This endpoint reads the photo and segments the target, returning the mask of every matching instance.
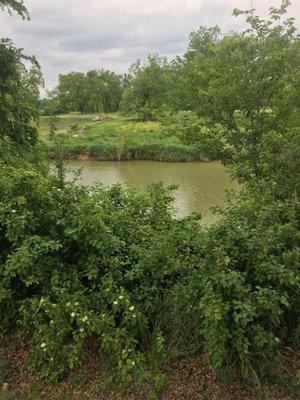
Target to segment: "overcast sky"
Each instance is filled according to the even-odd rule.
[[[239,29],[243,28],[242,19],[232,17],[232,9],[237,8],[246,9],[250,7],[251,0],[24,0],[31,16],[31,22],[22,21],[17,15],[11,17],[6,13],[0,12],[0,37],[11,37],[17,47],[23,47],[26,53],[36,55],[42,67],[47,87],[51,88],[56,85],[58,74],[68,72],[72,70],[86,71],[90,69],[99,68],[111,69],[121,73],[126,71],[129,65],[138,58],[144,59],[149,53],[157,53],[171,58],[178,54],[182,54],[186,49],[189,33],[201,25],[211,26],[216,24],[220,26],[223,32],[234,29]],[[253,6],[258,10],[260,14],[265,16],[269,7],[279,5],[281,0],[252,0]],[[289,14],[296,18],[296,26],[300,27],[300,0],[293,0],[293,4],[289,9]]]

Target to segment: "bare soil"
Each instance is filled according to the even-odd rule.
[[[106,389],[106,379],[100,371],[99,364],[100,360],[92,351],[82,365],[67,378],[56,384],[46,384],[39,374],[30,374],[26,368],[29,346],[25,344],[15,344],[6,345],[6,355],[8,366],[8,373],[4,383],[0,381],[0,399],[27,400],[128,400],[246,400],[268,399],[273,400],[290,400],[294,398],[286,394],[280,386],[266,384],[264,398],[257,388],[249,386],[242,382],[226,383],[220,380],[202,355],[174,361],[170,366],[170,371],[167,375],[164,389],[154,396],[153,383],[149,382],[144,384],[138,388],[133,384],[113,389]]]

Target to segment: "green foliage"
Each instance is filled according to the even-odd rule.
[[[190,40],[187,53],[185,55],[186,59],[192,58],[196,55],[199,54],[203,55],[207,57],[211,55],[213,51],[214,47],[218,42],[220,37],[220,28],[217,26],[211,27],[209,28],[201,26],[197,31],[193,31],[190,35]]]
[[[295,218],[296,205],[294,200],[285,203],[278,201],[263,203],[261,199],[251,199],[242,203],[228,214],[223,223],[212,229],[208,237],[207,255],[204,269],[207,278],[203,280],[202,271],[199,282],[203,289],[203,296],[199,303],[199,308],[204,317],[202,332],[206,341],[206,349],[213,366],[220,372],[236,374],[236,370],[240,369],[243,376],[256,378],[256,374],[263,376],[267,370],[270,375],[278,353],[278,343],[286,343],[294,337],[299,321],[299,249],[295,240],[298,229],[298,222]]]
[[[250,28],[242,33],[232,33],[225,36],[210,48],[211,52],[208,56],[201,54],[195,55],[192,62],[197,75],[201,71],[198,88],[199,102],[198,114],[204,117],[212,130],[222,131],[223,145],[227,152],[222,156],[223,161],[234,169],[237,177],[243,180],[248,180],[253,176],[260,179],[264,177],[265,150],[268,146],[269,136],[274,136],[274,131],[279,135],[286,135],[287,128],[293,126],[293,118],[295,107],[295,94],[299,89],[297,85],[299,78],[299,51],[295,51],[298,40],[294,35],[295,29],[292,18],[283,19],[287,2],[279,9],[270,9],[270,20],[262,20],[251,11],[241,12],[235,11],[235,15],[245,15]]]
[[[18,13],[22,18],[23,19],[29,19],[29,15],[27,10],[23,3],[23,0],[0,0],[0,9],[4,9],[3,10],[7,9],[9,13],[13,13],[11,12],[14,11]]]
[[[1,66],[0,81],[0,138],[8,136],[18,144],[35,144],[37,140],[37,133],[36,128],[31,125],[32,120],[38,116],[37,107],[38,89],[42,82],[39,66],[35,59],[24,55],[20,49],[15,48],[9,39],[0,39],[0,62]],[[32,63],[32,68],[27,72],[23,64],[24,61]]]
[[[86,116],[83,121],[81,116],[74,115],[60,116],[56,116],[56,139],[61,138],[61,150],[63,150],[65,158],[71,159],[79,156],[83,153],[97,160],[149,160],[172,161],[190,161],[203,159],[202,147],[198,146],[190,140],[189,141],[177,134],[176,130],[164,131],[159,122],[140,122],[127,119],[111,113],[106,120],[98,124],[92,122],[93,116]],[[48,118],[40,117],[40,129],[48,149],[50,158],[57,158],[57,147],[53,139],[53,135],[50,130],[49,135],[44,135],[43,131],[47,129],[45,125],[48,120],[50,124],[53,117]]]
[[[103,352],[108,355],[121,377],[133,375],[141,368],[144,358],[143,343],[155,325],[158,309],[172,286],[188,268],[187,257],[193,246],[195,232],[200,230],[199,225],[191,220],[179,221],[171,219],[170,208],[171,196],[159,185],[151,185],[146,195],[130,190],[124,191],[119,185],[107,190],[99,186],[91,189],[61,183],[52,176],[35,169],[30,164],[24,168],[1,166],[0,181],[1,210],[0,215],[1,267],[0,271],[1,289],[1,329],[14,329],[17,320],[20,331],[30,335],[35,346],[32,354],[33,366],[42,370],[47,379],[56,379],[77,365],[84,355],[84,345],[89,338],[96,337]],[[183,231],[187,234],[184,247],[178,240],[178,233],[181,237]],[[189,231],[194,232],[189,239]]]
[[[276,199],[272,194],[264,197],[243,198],[236,206],[231,206],[221,222],[208,229],[205,239],[200,244],[197,257],[190,258],[190,273],[184,277],[182,282],[173,288],[167,309],[164,329],[176,333],[172,341],[177,341],[180,353],[198,352],[203,336],[206,353],[215,370],[222,376],[231,379],[237,377],[249,378],[257,383],[262,376],[274,374],[281,360],[280,351],[282,345],[293,347],[297,346],[299,340],[300,306],[299,300],[300,286],[299,261],[299,219],[297,215],[298,202],[296,196],[285,201]]]
[[[134,116],[144,121],[155,119],[157,113],[166,102],[166,97],[170,79],[167,60],[156,55],[149,55],[147,61],[144,65],[139,60],[130,67],[128,75],[126,75],[126,83],[121,105],[121,109],[125,114]]]
[[[216,131],[212,132],[203,121],[197,115],[197,114],[191,111],[180,111],[178,113],[164,116],[162,120],[164,127],[165,134],[179,138],[184,144],[191,146],[197,146],[199,154],[204,158],[211,160],[220,158],[223,151],[222,144],[221,132]]]
[[[56,380],[75,367],[83,359],[87,343],[94,341],[116,371],[119,378],[149,377],[144,368],[147,360],[155,359],[153,366],[167,361],[169,354],[194,354],[203,347],[214,369],[222,376],[249,378],[256,383],[267,373],[271,375],[280,359],[282,346],[299,346],[300,309],[299,238],[299,186],[298,173],[299,130],[297,117],[299,94],[299,40],[295,37],[292,19],[280,22],[290,1],[283,1],[280,9],[270,8],[270,21],[263,21],[251,11],[234,11],[235,15],[245,15],[250,28],[242,33],[231,33],[221,38],[218,27],[202,28],[192,34],[188,53],[171,64],[155,56],[150,56],[146,65],[135,63],[124,80],[123,111],[145,120],[162,115],[167,131],[135,129],[128,120],[121,128],[114,120],[97,127],[76,125],[66,117],[62,133],[56,127],[60,120],[52,116],[50,120],[51,145],[56,151],[56,170],[53,174],[45,164],[42,149],[25,146],[36,142],[36,132],[31,124],[37,104],[37,86],[41,80],[38,68],[26,73],[20,61],[25,57],[8,41],[0,42],[0,97],[0,334],[17,331],[32,341],[32,369],[40,371],[48,380]],[[238,202],[229,202],[220,222],[204,229],[194,217],[176,221],[172,217],[172,196],[159,184],[152,184],[145,193],[116,186],[109,189],[99,186],[88,188],[66,182],[63,158],[68,154],[86,150],[87,142],[89,154],[101,157],[160,159],[192,159],[201,153],[221,158],[244,184],[245,191],[239,195]],[[91,71],[87,74],[73,73],[62,76],[53,98],[59,98],[59,108],[84,112],[88,103],[91,110],[118,108],[120,78],[103,71]],[[165,386],[165,375],[156,371],[152,399]],[[117,89],[111,99],[105,83]],[[1,1],[4,6],[23,5],[19,2]],[[90,85],[98,89],[90,99]],[[59,112],[55,104],[50,115]],[[175,87],[169,84],[177,76]]]
[[[55,137],[57,130],[57,117],[54,115],[49,118],[49,140],[53,140]]]
[[[177,308],[170,307],[168,313],[176,323],[180,332],[178,340],[183,345],[203,335],[208,358],[217,372],[228,378],[239,376],[249,378],[258,383],[261,376],[273,373],[280,360],[280,344],[295,346],[299,337],[300,291],[299,258],[299,186],[297,182],[299,163],[296,154],[299,150],[299,132],[295,116],[297,105],[295,101],[296,82],[299,78],[299,70],[295,61],[300,56],[294,51],[297,47],[292,20],[277,23],[285,12],[288,2],[283,2],[280,9],[270,9],[271,21],[262,21],[251,11],[245,13],[236,11],[235,15],[246,14],[250,29],[241,34],[230,34],[209,46],[209,53],[205,55],[194,53],[190,57],[199,77],[199,105],[198,114],[203,116],[212,133],[212,137],[219,139],[224,148],[218,153],[224,163],[229,164],[237,177],[241,179],[247,188],[237,205],[229,205],[221,222],[209,229],[201,251],[203,257],[183,283],[176,287],[172,298],[176,298]],[[197,133],[201,134],[201,127],[195,116],[183,114],[187,122],[181,124],[183,134],[197,142]],[[183,314],[188,309],[187,319],[181,319],[177,314]]]
[[[58,100],[56,91],[50,91],[52,92],[47,91],[48,96],[47,98],[39,99],[38,107],[39,111],[39,114],[45,116],[49,116],[58,114],[61,112],[59,98]]]
[[[91,70],[86,73],[77,72],[73,72],[63,75],[59,75],[59,84],[53,91],[48,93],[48,98],[43,99],[40,103],[40,113],[43,115],[48,115],[70,112],[90,113],[109,112],[117,111],[120,103],[122,93],[121,80],[120,76],[111,71],[102,70]]]
[[[251,28],[242,34],[230,34],[221,39],[209,40],[206,54],[194,50],[187,54],[184,68],[189,68],[198,83],[197,114],[203,116],[201,120],[189,112],[179,113],[166,119],[166,125],[191,142],[203,144],[203,120],[209,129],[211,138],[220,144],[215,147],[220,158],[231,167],[237,177],[243,181],[247,189],[236,206],[229,204],[222,221],[208,230],[206,238],[200,251],[202,255],[186,280],[174,288],[166,314],[177,327],[175,338],[182,349],[188,349],[192,352],[199,350],[200,335],[203,336],[207,355],[214,368],[219,374],[228,378],[239,376],[250,378],[258,384],[261,376],[272,374],[280,361],[280,346],[284,344],[294,347],[298,342],[300,305],[299,300],[300,286],[299,263],[299,189],[298,178],[299,162],[296,155],[299,151],[299,129],[297,125],[297,83],[299,79],[299,68],[295,60],[299,60],[299,40],[293,37],[294,27],[291,19],[278,24],[289,2],[283,2],[280,9],[270,9],[271,21],[262,21],[251,12],[235,12],[236,16],[244,13]],[[168,319],[165,326],[171,330]]]

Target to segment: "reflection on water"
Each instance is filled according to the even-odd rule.
[[[174,193],[174,204],[176,211],[176,216],[181,217],[186,216],[193,212],[199,212],[203,215],[202,223],[209,223],[215,220],[216,216],[212,214],[210,208],[224,203],[225,197],[225,190],[230,189],[235,189],[238,187],[237,183],[232,181],[226,169],[217,162],[203,163],[198,162],[182,163],[156,162],[148,161],[74,161],[67,163],[73,168],[83,167],[81,179],[82,184],[89,185],[95,182],[101,182],[105,185],[110,185],[118,183],[129,185],[142,188],[146,186],[151,182],[161,181],[167,186],[174,184],[180,186]]]

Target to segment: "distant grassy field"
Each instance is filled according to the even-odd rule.
[[[181,142],[177,137],[166,134],[158,122],[141,122],[122,117],[116,113],[107,115],[105,121],[93,122],[95,115],[83,115],[71,114],[58,116],[55,123],[57,131],[55,135],[56,139],[52,138],[49,134],[50,126],[50,117],[40,117],[39,127],[38,128],[42,141],[45,142],[49,150],[49,158],[55,158],[57,154],[57,139],[59,139],[61,151],[66,159],[85,159],[108,160],[146,160],[169,161],[188,161],[203,160],[197,146],[187,145]]]

